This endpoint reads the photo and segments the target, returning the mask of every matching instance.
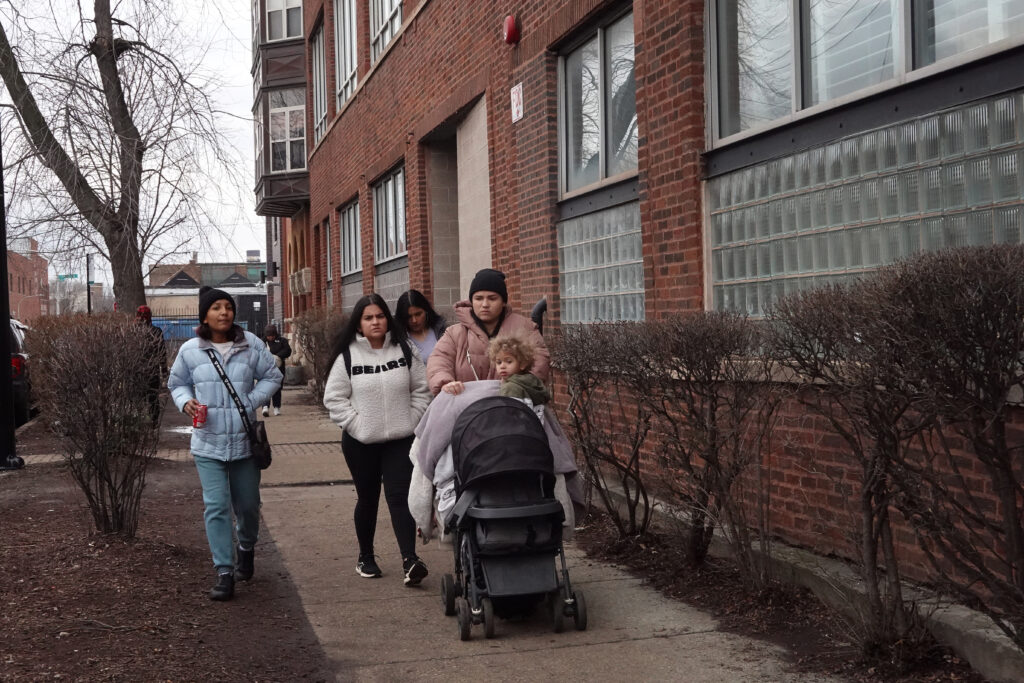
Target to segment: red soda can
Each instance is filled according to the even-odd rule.
[[[205,424],[207,417],[207,406],[203,404],[199,404],[195,414],[193,417],[193,428],[202,428]]]

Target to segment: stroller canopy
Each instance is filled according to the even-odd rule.
[[[452,454],[457,486],[459,490],[483,478],[510,472],[536,472],[553,476],[554,464],[545,429],[532,409],[520,400],[504,397],[487,397],[474,403],[464,410],[455,422],[452,434]]]

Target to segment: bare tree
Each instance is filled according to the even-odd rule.
[[[903,454],[894,473],[898,491],[893,503],[911,523],[921,547],[944,588],[989,615],[1016,644],[1024,649],[1024,472],[1021,468],[1024,445],[1014,415],[1019,409],[1024,381],[1024,247],[1007,245],[950,250],[922,256],[881,273],[891,311],[879,311],[886,318],[903,320],[889,332],[907,351],[903,368],[920,401],[920,411],[937,415],[936,429],[920,439],[920,448]]]
[[[111,5],[110,0],[94,0],[92,16],[84,14],[80,3],[56,2],[30,7],[8,0],[0,3],[0,73],[8,93],[20,136],[8,142],[10,189],[16,203],[11,215],[15,232],[45,232],[44,240],[54,249],[67,253],[85,250],[101,252],[110,261],[116,298],[123,311],[144,303],[143,260],[159,261],[163,254],[177,252],[214,222],[204,217],[206,200],[226,183],[209,181],[208,168],[234,178],[226,145],[217,132],[218,114],[208,94],[214,84],[204,78],[182,52],[184,33],[174,18],[170,0],[128,0]]]
[[[137,531],[138,514],[147,468],[156,451],[159,434],[159,422],[154,422],[150,410],[149,383],[138,379],[149,375],[154,361],[152,336],[133,320],[116,314],[80,315],[48,316],[39,319],[29,335],[28,345],[32,355],[38,398],[49,425],[61,441],[68,470],[86,497],[97,531],[132,537]]]
[[[567,432],[584,464],[584,479],[591,482],[621,537],[645,534],[650,523],[652,508],[645,481],[644,447],[651,428],[652,415],[648,404],[638,398],[649,386],[650,377],[643,364],[648,355],[641,350],[650,340],[650,325],[646,323],[608,323],[563,327],[552,343],[552,364],[565,374],[570,401],[567,409],[570,425]],[[623,505],[617,499],[617,493],[622,493]]]
[[[889,293],[874,278],[845,287],[829,286],[789,296],[780,300],[771,314],[773,352],[781,366],[789,369],[804,386],[795,395],[804,406],[825,419],[832,430],[840,436],[859,471],[859,490],[854,500],[860,523],[855,535],[867,599],[862,647],[867,651],[886,651],[910,633],[915,623],[904,601],[890,513],[894,495],[893,463],[902,459],[912,440],[930,425],[929,416],[916,411],[920,398],[905,382],[903,346],[894,342],[889,330],[900,323],[879,315]]]
[[[654,426],[669,468],[682,476],[666,478],[667,485],[684,504],[687,528],[686,549],[688,561],[697,566],[705,560],[716,528],[721,528],[732,548],[742,576],[753,586],[764,589],[768,582],[767,486],[763,480],[763,457],[769,450],[778,406],[785,392],[772,382],[771,359],[763,350],[763,340],[757,325],[744,316],[727,312],[693,313],[668,319],[652,331],[650,390],[643,395],[657,419]],[[750,520],[749,509],[757,510],[758,520]]]

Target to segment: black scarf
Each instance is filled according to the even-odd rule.
[[[480,328],[484,332],[488,339],[492,339],[497,336],[506,315],[507,306],[504,306],[497,320],[497,322],[492,333],[488,333],[485,324],[476,316],[475,311],[471,311],[471,315],[473,319]]]

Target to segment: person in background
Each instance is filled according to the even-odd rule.
[[[532,370],[542,381],[547,381],[549,373],[549,353],[535,324],[526,317],[508,309],[505,276],[502,272],[487,268],[479,271],[472,280],[468,301],[461,301],[455,304],[456,323],[449,326],[427,361],[427,374],[430,390],[435,395],[442,391],[454,394],[462,393],[465,382],[497,378],[497,370],[487,354],[490,340],[500,336],[520,335],[531,343],[535,351],[535,358]]]
[[[292,354],[292,350],[287,340],[279,335],[276,325],[268,324],[264,331],[264,336],[267,347],[273,355],[278,370],[284,373],[284,361]],[[272,398],[273,413],[275,416],[280,415],[281,402],[282,398],[282,390],[280,387],[274,394]],[[269,406],[263,406],[262,413],[264,417],[270,416]]]
[[[397,299],[395,321],[400,334],[404,333],[407,337],[417,348],[425,364],[437,342],[443,335],[447,326],[445,319],[436,312],[425,295],[413,288],[405,292]]]
[[[428,574],[427,567],[415,553],[416,527],[408,507],[408,495],[413,466],[409,456],[414,430],[430,401],[423,361],[400,335],[392,335],[395,325],[387,305],[379,294],[370,294],[359,299],[333,350],[323,400],[332,420],[342,428],[342,451],[357,492],[354,520],[359,549],[356,572],[364,578],[377,578],[383,574],[374,557],[374,542],[380,494],[382,484],[390,513],[393,529],[403,560],[404,583],[408,586],[418,585]]]
[[[168,386],[177,409],[195,418],[201,404],[206,406],[206,422],[193,430],[190,447],[201,483],[205,508],[204,518],[207,537],[218,579],[208,596],[213,600],[224,601],[233,598],[236,579],[247,582],[254,572],[254,548],[258,538],[260,501],[259,488],[261,472],[251,458],[249,438],[237,406],[212,361],[210,353],[214,354],[247,412],[250,422],[256,422],[256,407],[268,404],[274,392],[280,389],[282,375],[263,341],[234,324],[236,303],[227,292],[203,286],[199,296],[199,324],[194,337],[183,344],[170,371]],[[235,549],[232,530],[232,511],[237,521],[237,566],[234,561]]]
[[[136,315],[137,322],[143,326],[150,342],[146,347],[150,362],[150,367],[147,377],[151,419],[154,425],[159,423],[162,407],[160,397],[160,392],[163,381],[168,372],[166,347],[162,329],[152,323],[152,311],[148,306],[142,305],[137,308]]]

